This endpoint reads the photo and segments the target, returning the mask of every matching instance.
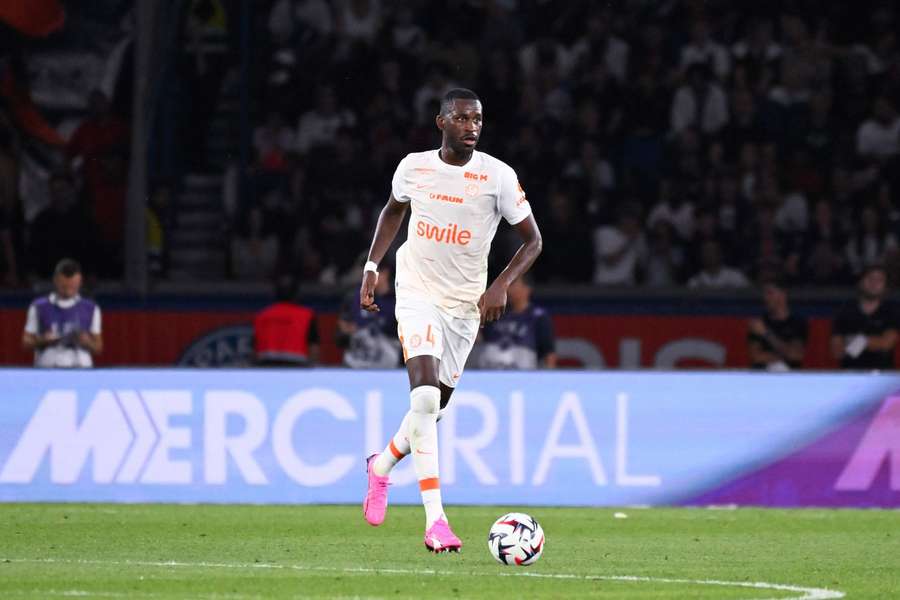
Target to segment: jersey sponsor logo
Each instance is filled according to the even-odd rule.
[[[467,179],[484,182],[488,181],[488,175],[484,174],[478,174],[470,172],[464,172],[464,178]]]
[[[445,194],[437,193],[430,193],[429,198],[433,200],[437,200],[456,204],[460,204],[464,203],[464,199],[462,197]]]
[[[472,235],[471,231],[466,229],[461,229],[458,224],[452,223],[444,227],[433,225],[420,221],[416,222],[416,234],[420,237],[440,243],[455,245],[466,246],[471,241]]]
[[[477,195],[479,191],[479,186],[474,183],[470,183],[466,185],[465,190],[466,194],[473,197]]]
[[[527,202],[526,195],[524,190],[519,182],[517,182],[518,192],[519,190],[520,196],[515,203],[517,208],[523,204]]]

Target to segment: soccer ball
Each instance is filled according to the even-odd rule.
[[[537,521],[527,514],[514,512],[501,516],[491,527],[488,539],[488,547],[493,557],[503,565],[512,565],[527,566],[536,562],[541,557],[545,543],[545,538],[543,530]]]

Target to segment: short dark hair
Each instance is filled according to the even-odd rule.
[[[441,111],[443,114],[447,114],[451,108],[454,100],[461,99],[480,101],[479,96],[472,90],[464,88],[453,88],[446,92],[443,97],[441,103]]]
[[[879,271],[887,277],[888,273],[887,266],[883,262],[877,261],[873,261],[865,264],[859,277],[860,281],[872,272],[875,271]]]
[[[60,275],[64,277],[72,277],[77,274],[81,273],[81,266],[77,261],[71,258],[63,258],[56,264],[54,271],[54,276]]]

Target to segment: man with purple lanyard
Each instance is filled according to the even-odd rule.
[[[93,356],[98,355],[102,352],[101,320],[100,309],[93,301],[82,298],[79,294],[82,283],[81,266],[74,260],[65,258],[56,265],[53,280],[55,291],[47,296],[36,299],[29,307],[23,337],[23,348],[34,351],[36,367],[49,368],[93,367]]]

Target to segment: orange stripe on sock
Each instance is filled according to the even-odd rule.
[[[425,491],[435,489],[439,489],[439,478],[435,477],[434,478],[430,478],[419,480],[420,491]]]
[[[398,450],[395,445],[392,439],[389,444],[389,448],[394,457],[398,460],[402,459],[405,455]]]

